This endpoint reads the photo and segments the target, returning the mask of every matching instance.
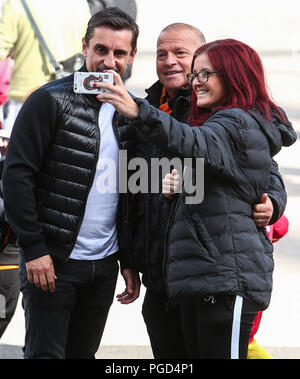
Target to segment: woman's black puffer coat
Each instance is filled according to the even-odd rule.
[[[175,301],[194,296],[213,296],[225,294],[238,294],[253,302],[261,309],[265,309],[269,303],[272,289],[273,257],[273,247],[268,239],[264,228],[257,228],[252,218],[252,209],[254,204],[259,202],[260,196],[268,187],[270,178],[271,158],[284,146],[288,146],[295,142],[296,134],[288,122],[283,122],[278,115],[270,123],[256,111],[246,112],[237,108],[214,113],[202,127],[191,127],[178,121],[153,107],[146,100],[136,99],[141,108],[136,124],[137,133],[142,138],[147,138],[170,158],[176,156],[182,158],[204,158],[204,198],[200,204],[187,204],[185,193],[179,194],[168,228],[166,247],[166,269],[169,299]]]

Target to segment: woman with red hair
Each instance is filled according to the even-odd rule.
[[[227,39],[205,44],[196,51],[193,62],[191,72],[188,76],[192,89],[192,106],[189,125],[177,121],[167,114],[153,107],[145,100],[130,97],[124,88],[119,76],[114,73],[115,85],[105,85],[111,92],[97,97],[103,102],[109,101],[120,112],[131,119],[139,138],[146,138],[160,150],[161,157],[191,159],[193,163],[189,177],[195,187],[204,185],[203,202],[190,203],[185,184],[178,192],[179,173],[174,172],[167,175],[163,182],[163,194],[170,199],[171,209],[165,244],[165,278],[170,306],[177,305],[187,358],[247,358],[249,336],[255,315],[268,307],[272,290],[273,248],[263,227],[257,227],[251,217],[253,205],[257,202],[268,187],[272,157],[284,147],[295,143],[296,135],[284,112],[273,103],[267,93],[262,65],[258,54],[244,43],[231,39]],[[196,183],[199,176],[197,160],[204,162],[204,172],[201,183]]]
[[[263,67],[259,55],[251,48],[247,45],[239,41],[231,39],[226,39],[208,43],[199,48],[195,53],[192,65],[195,69],[195,60],[199,61],[201,55],[206,57],[206,63],[210,62],[210,66],[215,68],[211,74],[215,74],[222,81],[222,85],[225,91],[222,97],[215,106],[214,111],[225,109],[236,108],[247,110],[255,109],[263,116],[267,119],[270,119],[272,110],[276,110],[283,120],[285,120],[280,110],[271,100],[267,92]],[[199,124],[199,121],[203,123],[210,116],[211,110],[211,104],[201,102],[197,103],[198,96],[197,90],[194,86],[194,92],[192,96],[192,106],[191,115],[193,124]],[[189,76],[189,80],[193,81],[196,71],[194,68],[193,71]],[[203,87],[209,86],[211,81],[207,80],[206,86]],[[207,100],[211,97],[203,96]],[[210,71],[207,75],[210,76]]]

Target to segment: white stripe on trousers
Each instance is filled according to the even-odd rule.
[[[232,328],[231,345],[231,359],[239,359],[239,352],[240,332],[241,318],[242,312],[243,298],[237,295],[236,298],[234,307],[233,322]]]

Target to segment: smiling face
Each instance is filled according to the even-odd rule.
[[[161,83],[166,89],[169,96],[174,97],[179,89],[187,85],[187,79],[186,75],[190,72],[194,53],[201,44],[198,34],[193,30],[181,28],[183,29],[172,29],[161,33],[157,43],[157,74]]]
[[[133,52],[131,47],[132,37],[132,31],[126,29],[120,30],[115,30],[105,26],[100,26],[95,28],[93,36],[90,40],[88,45],[83,38],[83,54],[86,59],[86,67],[89,72],[102,72],[111,69],[122,75],[125,71],[128,65],[131,64],[136,53],[136,48]]]
[[[225,97],[226,93],[225,87],[223,81],[218,73],[214,73],[209,76],[207,83],[200,83],[197,78],[194,79],[192,85],[197,97],[197,103],[198,107],[212,109],[221,102],[221,100]],[[207,53],[202,53],[196,58],[194,63],[193,72],[198,73],[203,70],[210,71],[215,71],[215,69],[213,68]]]

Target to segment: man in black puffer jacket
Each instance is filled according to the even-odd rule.
[[[31,95],[23,106],[14,126],[7,154],[3,178],[5,207],[9,223],[17,235],[21,249],[20,266],[26,325],[25,358],[93,358],[98,348],[114,293],[118,272],[118,258],[126,284],[126,289],[121,300],[124,304],[134,301],[139,293],[139,276],[129,266],[127,240],[122,236],[128,234],[124,228],[127,224],[127,205],[117,190],[108,193],[103,186],[102,167],[108,159],[114,163],[116,169],[109,172],[117,182],[119,149],[131,150],[134,136],[111,105],[99,103],[94,95],[73,93],[73,75],[43,86]],[[118,8],[108,8],[93,16],[89,22],[83,45],[83,53],[87,61],[81,71],[96,72],[112,69],[122,75],[135,56],[138,33],[138,27],[130,17]]]
[[[148,194],[139,193],[135,195],[134,234],[133,260],[137,269],[143,273],[143,282],[147,289],[143,305],[143,315],[147,328],[155,358],[182,358],[186,357],[181,329],[179,312],[176,306],[167,305],[168,301],[166,293],[166,280],[163,267],[164,263],[166,228],[168,224],[172,203],[158,194],[152,194],[149,190]],[[157,51],[157,72],[160,80],[147,90],[148,95],[146,99],[153,105],[170,114],[179,121],[186,122],[190,109],[190,90],[187,86],[186,74],[190,72],[191,64],[194,51],[206,41],[201,32],[191,25],[179,24],[172,24],[162,31],[158,40]],[[257,226],[261,226],[259,219],[264,218],[265,225],[274,223],[283,214],[287,200],[284,184],[275,161],[273,160],[269,186],[266,192],[269,198],[267,203],[258,204],[254,207],[252,217],[257,221]],[[164,157],[162,152],[146,140],[137,144],[137,155],[144,157],[149,163],[152,158]],[[262,212],[257,212],[257,208]]]

